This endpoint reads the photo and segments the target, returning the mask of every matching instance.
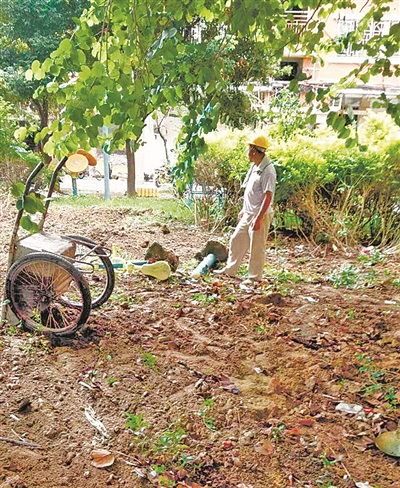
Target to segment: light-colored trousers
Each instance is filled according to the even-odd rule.
[[[248,274],[248,279],[261,280],[265,261],[266,247],[266,243],[269,230],[273,217],[273,211],[265,214],[262,220],[260,228],[258,231],[251,230],[251,223],[256,216],[244,213],[230,239],[229,254],[225,270],[228,275],[233,276],[237,274],[240,265],[247,251],[250,251]]]

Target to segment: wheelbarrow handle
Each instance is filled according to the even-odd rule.
[[[38,224],[39,230],[41,231],[43,230],[44,222],[46,218],[51,199],[56,183],[58,175],[58,174],[66,162],[68,158],[67,156],[64,156],[55,168],[51,179],[47,195],[45,202],[45,209],[43,214]]]
[[[15,253],[15,247],[19,228],[21,219],[24,212],[24,208],[22,207],[17,214],[13,230],[10,241],[10,245],[8,259],[8,269],[13,262]],[[44,163],[40,161],[37,165],[29,175],[26,181],[23,195],[24,199],[29,193],[31,189],[32,184],[36,177],[44,167]]]

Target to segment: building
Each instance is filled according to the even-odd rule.
[[[318,61],[314,62],[311,56],[298,52],[287,51],[283,60],[283,64],[292,68],[291,75],[271,83],[271,87],[260,87],[259,92],[261,100],[268,104],[268,98],[288,84],[291,79],[296,77],[303,72],[309,79],[301,84],[300,88],[304,91],[320,87],[328,87],[334,85],[353,70],[357,68],[366,60],[371,62],[375,60],[368,60],[365,50],[354,51],[350,45],[339,53],[335,52],[326,53],[323,57],[323,64]],[[360,120],[368,108],[372,108],[373,102],[384,92],[388,98],[393,100],[400,95],[400,78],[379,76],[371,76],[367,83],[357,82],[357,86],[339,91],[337,97],[332,101],[331,109],[341,111],[345,113],[351,112],[355,119]],[[339,40],[355,30],[365,15],[366,5],[364,0],[355,0],[355,9],[338,10],[326,20],[326,27],[324,33],[326,38]],[[400,22],[400,0],[393,0],[388,11],[380,21],[371,21],[364,33],[362,42],[367,42],[375,36],[388,34],[391,26]],[[300,29],[309,22],[313,12],[306,10],[297,9],[287,12],[287,18],[291,26]],[[397,52],[391,60],[392,64],[400,64],[400,52]],[[323,122],[326,116],[318,113],[318,122]]]

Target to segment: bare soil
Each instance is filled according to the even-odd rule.
[[[136,272],[131,274],[118,273],[114,294],[102,308],[93,310],[86,327],[72,338],[53,339],[3,325],[0,334],[0,488],[37,488],[126,486],[131,487],[174,486],[178,487],[248,488],[320,487],[400,488],[399,460],[376,449],[374,439],[383,430],[395,430],[400,410],[399,370],[400,318],[399,258],[396,254],[360,262],[357,253],[344,253],[323,247],[312,248],[304,243],[278,234],[270,243],[264,281],[253,290],[240,289],[240,279],[203,278],[195,282],[188,274],[195,264],[193,257],[211,237],[208,233],[170,220],[163,225],[151,223],[151,210],[140,215],[133,209],[90,209],[79,212],[51,207],[47,229],[52,232],[81,234],[110,247],[114,244],[127,256],[142,260],[148,243],[157,241],[180,257],[179,271],[164,283]],[[0,258],[2,284],[5,278],[9,238],[15,216],[11,201],[2,199]],[[106,449],[111,466],[101,468],[93,466],[93,450]],[[342,403],[362,406],[357,414],[340,411]]]

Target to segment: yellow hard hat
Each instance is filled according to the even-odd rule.
[[[267,149],[269,145],[268,141],[266,137],[262,135],[259,135],[250,141],[249,144],[266,150]]]

